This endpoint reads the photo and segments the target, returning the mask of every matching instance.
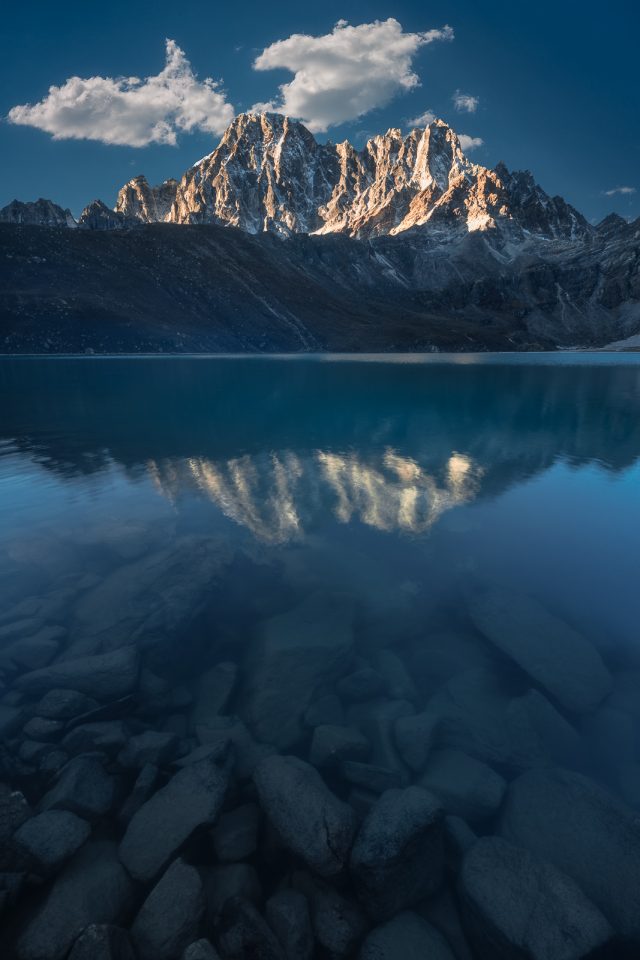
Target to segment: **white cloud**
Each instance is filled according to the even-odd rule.
[[[459,134],[458,137],[462,150],[466,152],[469,152],[477,148],[482,146],[484,142],[482,138],[474,137],[464,134]]]
[[[330,127],[359,117],[387,103],[398,93],[411,90],[420,84],[419,77],[412,71],[412,60],[421,47],[438,40],[453,40],[453,30],[450,26],[417,33],[405,33],[400,23],[394,18],[351,27],[345,20],[339,20],[331,33],[319,37],[297,34],[271,44],[254,61],[254,69],[262,71],[279,68],[289,69],[295,75],[291,81],[280,86],[278,100],[261,106],[302,120],[314,132],[324,132]]]
[[[105,143],[141,147],[151,143],[175,144],[178,132],[189,132],[196,129],[217,134],[223,132],[235,113],[216,81],[209,78],[199,81],[184,53],[173,40],[166,40],[166,65],[159,74],[146,78],[72,77],[60,86],[51,86],[46,97],[37,103],[14,106],[7,116],[12,123],[36,127],[51,134],[54,139],[91,139]]]
[[[479,104],[479,97],[461,93],[461,91],[457,89],[452,98],[455,109],[460,112],[475,113]]]
[[[635,194],[637,191],[635,187],[629,186],[620,186],[604,191],[603,190],[604,195],[609,197],[617,195],[628,195]]]
[[[407,126],[411,129],[418,127],[425,127],[431,123],[435,122],[437,118],[435,114],[432,110],[426,110],[425,112],[409,121]]]

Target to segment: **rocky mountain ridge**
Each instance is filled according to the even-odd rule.
[[[0,212],[0,349],[10,352],[280,350],[485,350],[599,346],[640,335],[640,219],[632,224],[613,214],[594,227],[562,198],[547,195],[528,172],[510,172],[503,163],[491,170],[468,160],[455,133],[440,120],[404,136],[397,129],[370,140],[361,152],[347,144],[319,144],[302,124],[273,114],[246,114],[235,118],[216,149],[176,180],[153,187],[140,175],[121,189],[114,210],[98,199],[87,206],[78,220],[49,201],[10,205]]]
[[[283,238],[296,234],[341,234],[360,239],[401,234],[420,228],[431,233],[494,231],[519,244],[532,235],[550,239],[584,239],[594,231],[587,221],[560,197],[550,198],[528,172],[512,173],[501,163],[493,171],[468,159],[462,150],[458,136],[442,119],[404,135],[398,128],[371,138],[359,152],[349,142],[320,144],[301,123],[277,114],[244,113],[236,117],[213,152],[188,169],[179,181],[172,179],[153,187],[139,174],[121,188],[113,211],[100,200],[86,206],[77,225],[87,229],[127,228],[142,223],[215,224],[237,227],[249,233],[271,232]],[[22,222],[74,226],[69,213],[55,206],[55,215],[31,204],[22,204]],[[0,219],[16,222],[15,203],[0,212]]]

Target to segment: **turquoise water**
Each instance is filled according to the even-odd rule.
[[[24,672],[133,645],[139,648],[144,668],[181,695],[167,698],[166,715],[142,683],[118,717],[136,733],[140,724],[178,731],[183,751],[198,744],[199,678],[221,662],[234,664],[238,682],[215,714],[240,718],[256,741],[308,761],[314,726],[308,709],[339,693],[337,725],[366,731],[374,761],[405,787],[428,775],[430,758],[417,726],[393,727],[383,749],[361,710],[385,711],[390,702],[411,718],[441,709],[445,692],[466,710],[462,733],[441,724],[434,748],[456,749],[491,767],[509,786],[531,767],[562,767],[588,777],[634,812],[640,802],[640,356],[601,354],[362,357],[0,358],[0,648],[3,705],[37,715],[37,704],[20,690]],[[277,670],[265,674],[259,644],[265,625],[311,601],[320,621],[345,608],[352,640],[339,669],[305,665],[305,626],[285,671],[296,679],[293,692]],[[530,704],[534,694],[549,723],[542,732],[537,718],[535,760],[487,746],[498,724],[510,725],[512,705]],[[37,804],[59,770],[38,768],[43,752],[31,747],[23,766],[5,758],[4,780]],[[361,813],[377,796],[374,786],[358,787],[335,765],[323,774],[331,790]],[[1,656],[18,637],[53,626],[58,630],[54,644],[24,664]],[[378,676],[371,693],[352,702],[339,683],[362,669]],[[502,806],[466,818],[479,836],[500,833]],[[490,625],[476,611],[476,598],[498,593],[507,607]],[[277,718],[267,715],[254,686],[276,684]],[[17,757],[29,738],[15,722],[8,735],[9,755]],[[564,695],[585,672],[584,705]],[[260,849],[255,855],[266,892],[283,878],[265,875]],[[460,815],[462,801],[443,799],[446,814]],[[500,638],[504,622],[514,635]]]

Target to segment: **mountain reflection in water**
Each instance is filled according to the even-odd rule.
[[[184,461],[149,461],[148,469],[159,491],[173,503],[190,491],[197,491],[210,500],[229,518],[247,528],[258,538],[267,542],[281,543],[304,535],[306,521],[324,509],[329,510],[341,524],[357,521],[380,530],[394,530],[416,534],[427,531],[445,511],[471,500],[475,493],[481,473],[467,456],[454,453],[447,460],[442,485],[415,461],[387,449],[377,464],[364,464],[356,454],[343,455],[319,450],[303,458],[290,451],[260,456],[247,455],[221,463],[202,458],[190,458]]]

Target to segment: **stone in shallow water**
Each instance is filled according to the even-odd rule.
[[[0,784],[0,841],[9,840],[13,834],[33,813],[24,795],[19,791],[11,789],[8,785]]]
[[[414,715],[414,707],[409,701],[377,699],[352,706],[348,713],[348,722],[359,729],[371,744],[370,763],[388,769],[396,770],[405,784],[409,782],[409,771],[399,752],[395,736],[395,727],[399,718]]]
[[[100,760],[94,757],[77,757],[69,762],[62,770],[55,784],[43,798],[40,804],[41,810],[68,810],[91,821],[98,819],[109,812],[114,800],[114,782],[106,772]]]
[[[636,813],[588,778],[576,773],[553,768],[527,771],[509,785],[501,818],[500,835],[551,863],[578,883],[584,892],[603,913],[618,933],[640,943],[640,912],[638,908],[638,892],[640,888],[640,822]]]
[[[139,880],[150,881],[166,866],[182,845],[198,827],[213,824],[222,806],[229,781],[229,772],[225,767],[217,766],[213,760],[204,759],[181,770],[160,790],[151,797],[132,817],[119,848],[120,858],[132,876]]]
[[[245,685],[241,700],[240,713],[258,739],[286,751],[304,736],[303,716],[313,700],[316,689],[339,676],[348,666],[353,647],[353,605],[340,597],[313,596],[288,612],[272,618],[263,623],[247,659]]]
[[[358,960],[455,960],[454,954],[441,934],[429,923],[417,914],[410,911],[403,911],[387,922],[373,929],[367,936],[358,954]]]
[[[342,760],[366,760],[370,751],[370,746],[367,740],[357,729],[350,727],[327,725],[319,725],[314,730],[309,755],[309,760],[314,766],[322,767],[337,763]]]
[[[395,724],[395,737],[400,753],[408,765],[417,772],[423,769],[432,750],[437,746],[460,750],[484,762],[521,770],[548,760],[537,733],[525,711],[519,711],[515,716],[510,710],[513,700],[512,691],[502,677],[483,668],[464,672],[453,679],[446,686],[431,697],[424,712],[416,715],[400,717]]]
[[[255,803],[248,803],[221,815],[212,832],[213,845],[217,858],[222,861],[240,861],[253,855],[257,845],[257,837],[260,820],[260,809]]]
[[[525,957],[531,960],[580,960],[590,957],[612,939],[613,931],[603,914],[585,895],[575,882],[552,865],[497,837],[483,837],[472,846],[464,858],[458,884],[464,920],[472,943],[480,955],[494,957],[498,960],[518,960]]]
[[[217,924],[225,904],[228,900],[239,897],[257,905],[262,901],[262,888],[255,868],[251,865],[243,863],[217,865],[207,871],[204,878],[207,909],[208,926],[212,927]]]
[[[131,934],[138,956],[143,960],[175,960],[189,944],[197,938],[205,906],[202,882],[197,869],[178,859],[172,863],[144,901],[132,925]]]
[[[345,760],[340,765],[340,772],[343,778],[353,784],[375,793],[382,793],[389,789],[402,786],[404,777],[396,770],[351,760]]]
[[[230,662],[220,662],[202,674],[198,681],[191,713],[191,721],[193,730],[198,723],[205,723],[211,718],[225,713],[225,709],[236,687],[238,672],[237,664]]]
[[[72,718],[88,712],[98,707],[98,701],[74,690],[60,689],[55,689],[47,692],[37,705],[36,710],[37,715],[45,718],[62,720]]]
[[[308,897],[311,910],[312,927],[317,941],[330,958],[346,958],[352,956],[355,949],[366,933],[369,925],[365,913],[357,903],[333,887],[306,874],[298,873],[294,875],[294,885]]]
[[[334,694],[325,694],[312,702],[304,714],[304,721],[305,725],[312,728],[322,724],[338,725],[342,725],[344,721],[344,711],[340,699]]]
[[[182,955],[181,960],[220,960],[219,955],[212,945],[209,940],[203,938],[195,941],[186,948]]]
[[[56,871],[63,862],[71,857],[88,838],[91,831],[89,824],[72,812],[63,810],[50,810],[27,820],[17,831],[14,836],[14,842],[21,854],[25,857],[29,869],[45,875]]]
[[[533,598],[493,588],[472,599],[469,605],[471,617],[479,630],[536,681],[549,692],[552,697],[569,711],[580,713],[592,711],[612,689],[612,679],[595,647],[580,634],[559,618],[549,612]]]
[[[96,638],[117,645],[139,639],[154,645],[159,638],[170,643],[175,635],[189,625],[210,600],[212,587],[220,573],[231,557],[229,545],[213,538],[190,536],[174,540],[170,547],[149,553],[135,562],[120,566],[93,589],[84,594],[76,606],[74,630],[79,637]],[[169,650],[162,646],[162,654]]]
[[[264,758],[275,754],[275,748],[270,745],[256,742],[244,723],[236,717],[219,717],[209,721],[207,725],[198,725],[196,732],[202,750],[215,748],[222,754],[231,747],[230,752],[232,758],[234,774],[243,781],[251,777],[257,764]]]
[[[70,755],[77,755],[82,753],[103,752],[112,756],[116,754],[129,739],[129,732],[127,726],[121,721],[114,720],[112,721],[98,722],[82,724],[75,727],[65,736],[62,742],[63,747]]]
[[[66,688],[84,694],[97,700],[107,700],[124,696],[134,689],[137,681],[139,660],[137,648],[131,646],[126,646],[111,652],[54,663],[47,667],[24,674],[16,680],[16,687],[30,694],[44,693],[54,688]]]
[[[371,667],[363,667],[341,679],[336,686],[337,691],[343,699],[350,701],[366,700],[376,696],[381,690],[384,684],[383,678],[379,672]]]
[[[134,815],[151,796],[155,790],[160,773],[157,767],[152,764],[146,764],[139,773],[130,793],[120,808],[118,815],[118,819],[123,823],[128,823]]]
[[[283,949],[276,937],[253,904],[239,897],[228,900],[224,906],[220,924],[218,941],[222,956],[232,958],[252,958],[252,960],[285,960]]]
[[[125,768],[142,769],[147,763],[162,767],[174,758],[178,750],[178,739],[175,734],[150,730],[148,730],[129,738],[117,758],[119,764]]]
[[[393,700],[401,700],[413,702],[419,698],[419,692],[402,659],[395,652],[388,650],[379,650],[373,659],[377,669],[384,679],[384,684],[387,696]]]
[[[350,868],[359,898],[372,919],[387,919],[434,893],[442,883],[444,864],[444,842],[443,813],[440,803],[434,795],[420,787],[414,786],[401,790],[389,790],[381,796],[364,821],[356,838],[351,855]]]
[[[128,933],[122,928],[106,924],[90,924],[77,939],[69,956],[68,960],[136,960]]]
[[[16,641],[1,651],[0,662],[1,667],[33,670],[44,667],[54,658],[58,651],[60,642],[66,635],[67,631],[61,627],[50,626],[44,627],[32,636],[26,637]]]
[[[314,949],[314,940],[310,917],[308,900],[301,892],[291,889],[285,889],[275,893],[267,902],[265,911],[268,924],[274,932],[283,949],[286,960],[312,960]]]
[[[33,740],[43,743],[47,743],[58,739],[64,729],[64,722],[57,720],[53,720],[40,717],[34,717],[24,726],[23,731],[24,735]]]
[[[312,869],[322,876],[330,877],[340,873],[347,859],[356,828],[355,811],[331,793],[314,767],[295,757],[272,756],[260,762],[253,773],[261,806],[288,848],[303,859]]]
[[[89,924],[116,924],[130,909],[133,896],[133,886],[124,869],[117,859],[115,845],[109,842],[89,842],[79,851],[59,876],[34,916],[25,921],[17,941],[16,954],[19,960],[62,960],[76,939]]]
[[[446,813],[459,816],[471,822],[491,816],[497,811],[502,801],[506,787],[504,779],[487,765],[460,751],[445,749],[437,749],[431,753],[419,783],[439,798]]]

